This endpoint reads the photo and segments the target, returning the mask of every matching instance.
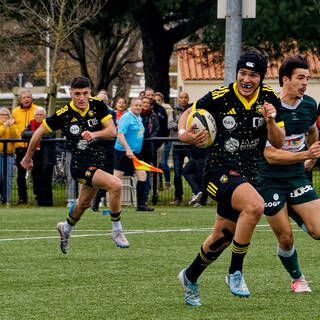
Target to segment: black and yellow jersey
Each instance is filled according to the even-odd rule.
[[[65,136],[72,153],[72,166],[83,165],[88,165],[100,167],[103,165],[104,155],[104,140],[100,140],[89,142],[84,139],[81,135],[81,133],[87,130],[93,132],[103,130],[102,123],[112,118],[108,108],[103,101],[97,98],[89,97],[89,103],[85,110],[83,111],[74,106],[72,101],[68,104],[57,111],[50,117],[44,120],[43,124],[50,132],[61,129]]]
[[[256,184],[257,168],[257,162],[263,158],[263,152],[267,139],[267,132],[266,123],[262,114],[262,107],[265,102],[269,102],[276,108],[277,114],[276,121],[280,127],[284,125],[278,114],[281,104],[279,98],[271,87],[261,84],[257,90],[255,97],[249,102],[238,93],[236,81],[228,86],[224,86],[209,93],[196,102],[196,109],[205,109],[213,115],[217,125],[217,135],[213,145],[209,147],[209,155],[205,170],[208,171],[226,169],[234,170],[252,183]]]

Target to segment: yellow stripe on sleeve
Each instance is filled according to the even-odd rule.
[[[113,117],[112,116],[110,113],[109,115],[108,115],[101,119],[101,123],[103,123]]]
[[[45,127],[49,132],[53,132],[53,131],[48,125],[46,121],[46,118],[45,120],[44,118],[43,123]]]

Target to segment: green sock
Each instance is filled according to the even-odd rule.
[[[278,245],[277,253],[283,265],[287,271],[290,275],[292,279],[298,279],[302,274],[299,268],[297,253],[294,247],[291,250],[287,251],[282,250]]]

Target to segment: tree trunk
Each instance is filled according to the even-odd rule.
[[[143,56],[145,79],[146,87],[149,87],[156,91],[160,92],[164,95],[164,99],[168,104],[169,100],[170,87],[169,78],[169,63],[171,55],[173,51],[173,45],[168,41],[164,41],[158,42],[158,38],[151,34],[149,29],[149,34],[145,34],[142,30],[143,46]]]

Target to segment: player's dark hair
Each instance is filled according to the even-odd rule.
[[[295,54],[297,55],[289,55],[285,57],[280,67],[279,72],[279,83],[281,88],[283,85],[283,76],[287,76],[290,80],[293,72],[296,68],[309,69],[309,65],[306,56],[303,56],[299,54]]]
[[[70,88],[73,89],[80,89],[88,87],[91,88],[91,84],[89,79],[83,76],[79,76],[74,78],[73,78],[70,83]]]

